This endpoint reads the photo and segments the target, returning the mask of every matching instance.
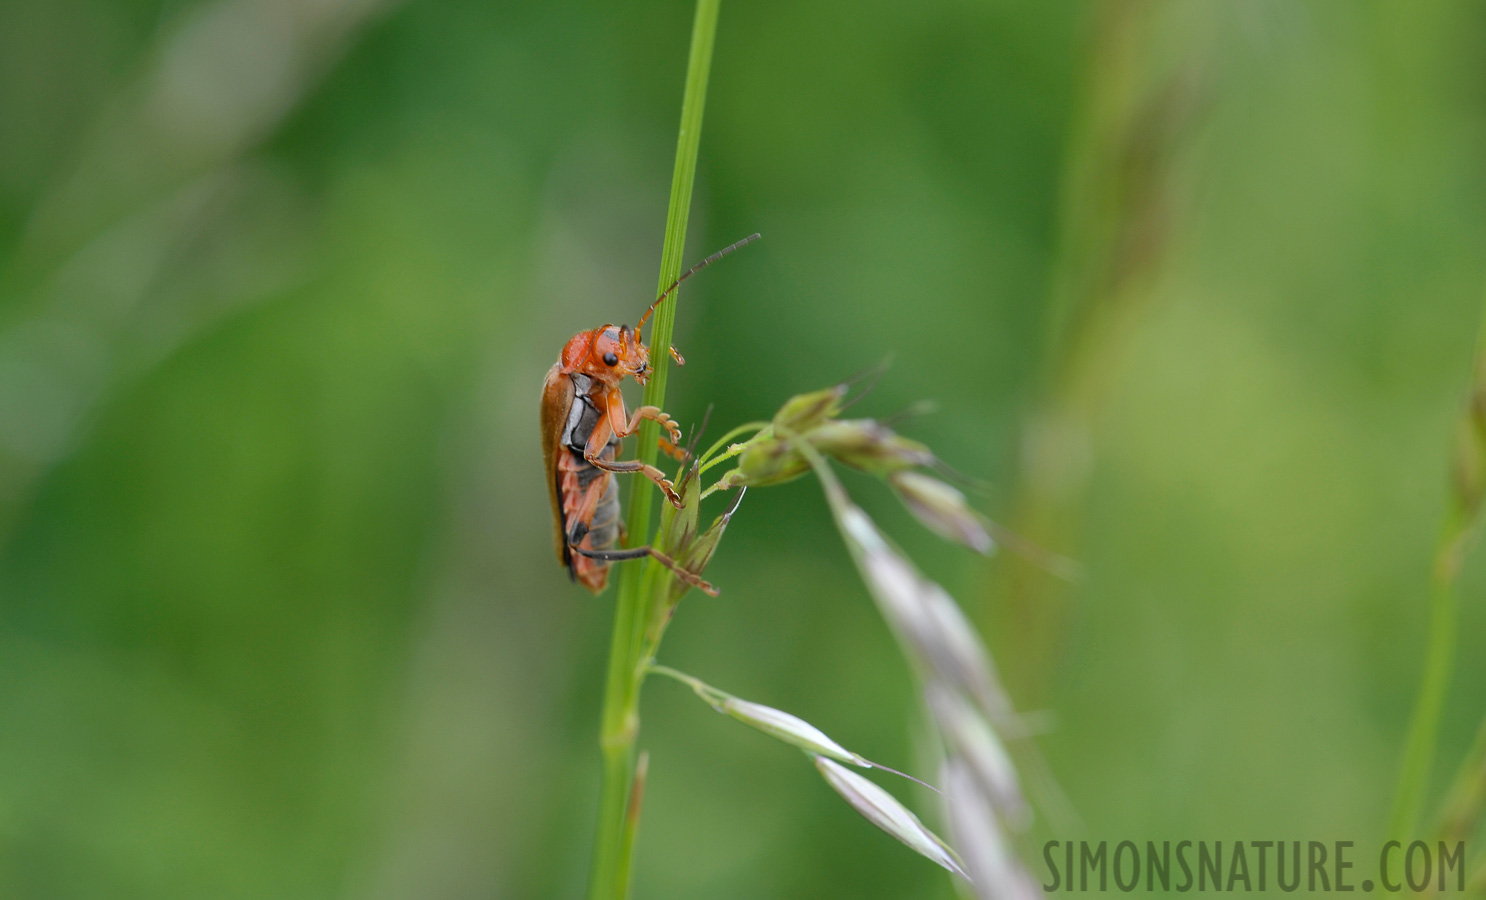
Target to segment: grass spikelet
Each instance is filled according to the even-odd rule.
[[[830,786],[866,819],[910,848],[953,873],[969,880],[969,876],[949,849],[947,844],[921,823],[918,817],[888,792],[865,777],[842,766],[833,760],[817,755],[815,762],[817,768]]]
[[[946,789],[945,802],[952,815],[961,817],[962,840],[975,841],[975,852],[991,881],[980,886],[981,896],[1017,896],[1029,876],[999,836],[1005,828],[1025,829],[1030,817],[1010,762],[992,724],[1014,722],[1013,706],[1001,687],[986,646],[957,604],[940,585],[923,576],[848,496],[821,454],[806,439],[785,435],[815,469],[841,533],[867,587],[926,688],[929,710],[949,749],[948,772],[964,772],[954,787]],[[978,824],[975,817],[989,817]]]
[[[900,471],[889,475],[888,481],[908,510],[924,525],[947,540],[958,543],[984,555],[989,555],[996,545],[981,517],[969,508],[961,492],[940,480],[912,471]]]
[[[868,765],[863,758],[847,750],[805,720],[780,710],[734,697],[729,697],[720,705],[719,710],[733,718],[786,743],[799,747],[813,754],[859,765]]]
[[[940,683],[931,683],[925,690],[926,703],[944,738],[951,757],[963,761],[962,766],[975,780],[975,788],[984,795],[999,816],[1014,830],[1023,831],[1030,823],[1030,810],[1024,797],[1014,765],[1003,744],[984,718],[953,690]]]
[[[945,789],[944,802],[950,834],[959,850],[976,895],[983,900],[1032,900],[1040,895],[997,823],[993,804],[983,791],[979,780],[962,760],[951,758],[944,765],[941,777]]]

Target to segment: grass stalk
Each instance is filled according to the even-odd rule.
[[[1486,489],[1486,310],[1483,310],[1469,392],[1458,424],[1450,490],[1431,571],[1428,635],[1423,674],[1408,732],[1389,832],[1391,838],[1404,841],[1412,837],[1427,797],[1443,707],[1453,667],[1458,615],[1458,577],[1462,561],[1480,521]]]
[[[621,900],[627,895],[635,819],[629,815],[639,723],[638,704],[643,673],[639,654],[657,581],[654,562],[621,566],[601,719],[602,784],[588,895],[591,900]],[[720,0],[698,0],[694,19],[657,294],[671,284],[681,272],[698,149]],[[642,402],[664,408],[677,291],[659,305],[653,318],[650,338],[652,371]],[[628,534],[642,540],[650,533],[653,487],[644,479],[632,479],[626,523]],[[656,423],[645,420],[638,432],[638,457],[653,466],[658,455]]]

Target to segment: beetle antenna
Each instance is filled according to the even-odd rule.
[[[668,287],[661,294],[651,305],[635,327],[637,334],[659,304],[683,282],[692,275],[704,268],[720,260],[733,252],[754,241],[761,238],[761,234],[755,233],[710,255],[683,273]]]

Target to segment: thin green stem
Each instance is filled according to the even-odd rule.
[[[601,720],[600,745],[603,759],[601,795],[588,892],[589,900],[622,900],[628,893],[631,850],[634,844],[635,818],[629,814],[639,725],[638,702],[643,673],[638,659],[656,583],[654,562],[621,567]],[[698,0],[694,19],[657,295],[680,275],[720,0]],[[664,408],[677,291],[656,308],[650,337],[652,373],[644,391],[644,404]],[[627,525],[628,534],[642,538],[650,533],[653,495],[649,482],[633,478]],[[640,428],[638,438],[639,458],[652,466],[657,458],[657,424],[646,420]]]
[[[647,668],[649,672],[672,679],[688,686],[702,699],[715,707],[723,701],[733,696],[715,688],[695,677],[663,665],[650,664]]]
[[[744,449],[740,446],[736,446],[698,469],[698,476],[702,475],[709,469],[742,453]],[[723,477],[703,491],[699,497],[699,501],[705,499],[720,490],[730,489],[735,486]]]
[[[705,464],[710,458],[734,438],[748,431],[760,431],[769,426],[770,422],[758,421],[744,424],[736,427],[725,434],[720,438],[700,457],[698,461]],[[704,471],[711,466],[704,466],[702,471]]]
[[[728,448],[726,452],[713,458],[707,459],[732,438],[750,430],[756,431],[755,437],[772,427],[770,422],[750,422],[732,430],[712,446],[702,458],[706,462],[697,469],[699,477],[710,469],[742,453],[744,449],[744,444],[738,444]],[[724,484],[725,479],[714,483],[703,491],[698,499],[703,500],[720,490],[731,488],[731,484]]]
[[[731,447],[724,453],[710,460],[699,468],[699,475],[704,474],[710,469],[724,462],[741,454],[744,450],[744,445],[739,444]]]

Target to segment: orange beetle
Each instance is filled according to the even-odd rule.
[[[658,485],[672,504],[681,507],[681,497],[659,469],[636,460],[616,461],[616,451],[623,438],[633,433],[644,419],[652,419],[665,428],[669,439],[661,438],[662,449],[681,460],[687,456],[678,446],[681,430],[671,417],[655,406],[641,406],[628,415],[619,385],[628,375],[644,386],[650,374],[649,349],[640,341],[640,330],[658,305],[689,276],[759,237],[757,233],[712,255],[687,271],[659,296],[633,328],[611,324],[576,334],[565,344],[558,362],[547,372],[542,391],[541,432],[545,473],[553,512],[556,552],[572,579],[596,594],[606,587],[610,562],[652,556],[690,584],[714,595],[717,590],[651,547],[612,549],[621,535],[618,485],[612,473],[639,473]],[[668,350],[679,366],[685,362],[673,346]]]

